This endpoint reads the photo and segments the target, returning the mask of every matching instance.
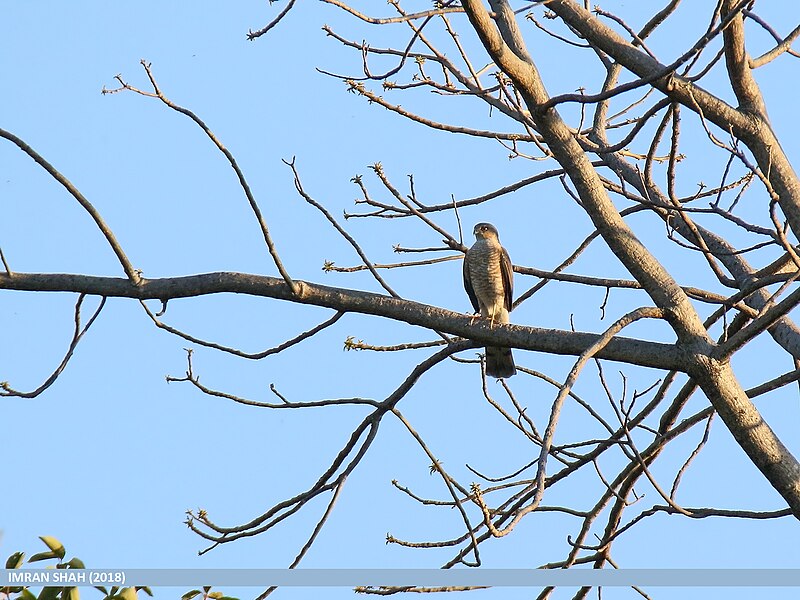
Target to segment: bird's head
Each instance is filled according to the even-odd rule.
[[[475,225],[473,231],[473,232],[477,239],[499,239],[499,235],[497,230],[495,226],[489,223],[482,222]]]

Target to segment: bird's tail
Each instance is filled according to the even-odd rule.
[[[493,346],[485,348],[486,362],[486,371],[487,375],[497,378],[505,378],[513,376],[516,372],[516,370],[511,349],[504,347],[496,347]]]

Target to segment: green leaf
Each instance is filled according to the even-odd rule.
[[[24,559],[24,552],[16,552],[9,557],[6,562],[5,567],[7,569],[15,569],[19,568],[22,564]]]
[[[137,591],[144,591],[148,596],[152,597],[154,595],[153,594],[149,586],[138,586],[136,587]]]
[[[190,600],[201,593],[201,591],[196,589],[187,592],[181,596],[181,600]]]
[[[61,588],[57,587],[44,587],[40,593],[38,600],[56,600],[57,597],[61,590]]]
[[[36,600],[36,596],[28,589],[27,588],[22,590],[21,595],[18,600]]]
[[[82,560],[76,557],[75,557],[66,563],[66,564],[69,568],[76,569],[85,569],[85,565]]]
[[[47,552],[38,553],[34,555],[30,558],[28,562],[30,563],[54,558],[58,558],[57,554],[51,551]]]
[[[227,596],[223,596],[218,600],[239,600],[241,599],[237,598]]]
[[[40,538],[47,546],[59,559],[63,559],[66,553],[63,545],[60,541],[55,538],[51,536],[40,536]]]
[[[106,596],[110,595],[106,587],[102,586],[95,586],[95,590],[96,589],[100,591]]]
[[[137,600],[138,596],[135,587],[127,587],[122,589],[118,595],[121,600]]]
[[[70,587],[66,596],[62,595],[62,599],[69,600],[80,600],[80,595],[78,587]]]

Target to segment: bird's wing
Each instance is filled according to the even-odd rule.
[[[463,262],[463,279],[464,287],[473,307],[476,312],[480,311],[479,303],[472,284],[469,270],[467,253],[465,254]]]
[[[506,310],[511,311],[513,299],[513,267],[508,253],[505,248],[502,249],[501,266],[501,270],[504,292],[504,303]]]

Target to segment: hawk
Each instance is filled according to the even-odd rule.
[[[473,231],[477,241],[466,253],[463,265],[463,274],[464,286],[475,311],[480,313],[480,317],[490,319],[490,326],[496,322],[502,324],[509,323],[509,312],[512,308],[513,278],[512,265],[507,251],[501,246],[497,229],[491,223],[477,223]],[[487,375],[499,378],[506,378],[516,374],[516,369],[510,348],[490,346],[485,348]]]

